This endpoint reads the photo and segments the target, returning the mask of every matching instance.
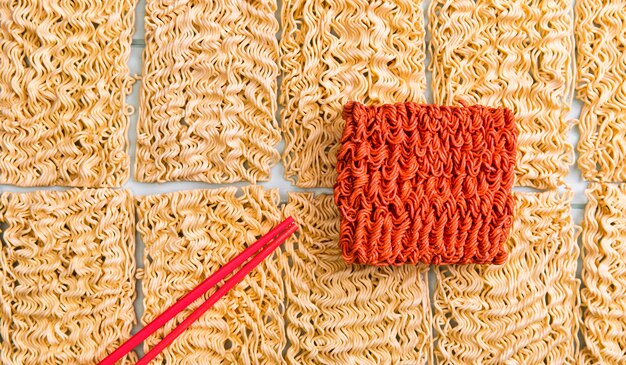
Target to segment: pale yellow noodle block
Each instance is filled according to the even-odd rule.
[[[423,102],[425,86],[424,59],[424,31],[422,0],[352,0],[326,1],[284,0],[281,17],[283,29],[280,45],[280,57],[283,80],[280,101],[284,108],[281,113],[286,146],[283,156],[285,168],[285,177],[301,187],[332,187],[336,178],[336,156],[344,124],[341,116],[344,104],[351,100],[370,103],[391,103],[409,101]]]
[[[576,242],[577,232],[571,218],[570,204],[573,194],[569,191],[561,195],[556,192],[532,193],[515,193],[516,207],[511,235],[505,246],[509,254],[507,262],[500,266],[489,265],[445,266],[435,268],[437,282],[434,297],[435,311],[434,318],[436,337],[435,354],[440,364],[572,364],[579,346],[577,336],[580,314],[578,294],[579,282],[575,277],[579,250]]]
[[[130,94],[133,80],[129,75],[128,62],[134,23],[136,0],[24,0],[20,1],[0,1],[0,184],[11,184],[23,186],[47,186],[54,185],[100,187],[119,187],[129,179],[129,162],[127,133],[132,107],[125,103],[125,97]]]
[[[348,265],[344,262],[338,245],[339,225],[339,215],[331,195],[314,196],[310,193],[290,193],[288,203],[284,209],[285,216],[292,216],[300,226],[297,237],[286,242],[283,260],[290,263],[285,273],[287,333],[290,345],[287,352],[287,363],[295,365],[306,364],[353,364],[368,365],[425,364],[432,360],[431,314],[428,296],[427,267],[408,265],[396,267],[381,267]]]
[[[220,1],[201,1],[147,0],[145,25],[146,31],[140,112],[137,139],[136,179],[143,182],[159,182],[184,180],[217,183],[269,180],[271,167],[277,163],[280,157],[276,147],[280,140],[280,131],[275,117],[278,68],[278,45],[276,37],[278,22],[274,14],[277,7],[276,0],[263,0],[252,2],[244,0]]]
[[[626,364],[626,184],[616,185],[591,183],[586,193],[588,201],[583,222],[583,266],[582,277],[585,288],[581,292],[584,315],[584,324],[582,330],[586,346],[581,353],[580,364]]]
[[[4,365],[74,365],[95,364],[129,338],[135,319],[133,304],[135,296],[135,278],[134,203],[129,191],[105,189],[73,189],[65,192],[43,191],[32,193],[3,193],[0,199],[0,221],[5,225],[0,253],[0,362]],[[135,355],[128,355],[118,364],[133,364],[136,360]]]
[[[143,281],[144,304],[145,312],[142,318],[144,324],[149,322],[214,272],[279,223],[281,214],[277,206],[279,199],[278,190],[265,191],[260,186],[251,186],[240,190],[234,187],[214,190],[196,190],[141,197],[138,203],[138,229],[145,244],[145,277]],[[156,360],[160,364],[284,364],[281,353],[286,343],[283,320],[283,289],[281,269],[276,254],[269,257],[171,344]],[[171,321],[145,342],[145,349],[149,350],[202,302],[197,301],[179,315],[175,321]]]
[[[578,164],[585,180],[596,180],[626,182],[626,21],[626,8],[623,1],[615,0],[576,0],[576,26],[578,77],[577,93],[583,104],[579,127],[581,135],[578,145],[579,155]]]
[[[565,119],[569,112],[573,91],[573,20],[571,0],[533,0],[529,1],[499,0],[432,0],[429,10],[429,25],[431,32],[431,42],[433,79],[432,83],[434,102],[438,104],[451,104],[460,103],[507,107],[514,111],[519,131],[516,173],[516,185],[545,189],[562,185],[573,161],[573,148],[566,142],[569,126]]]

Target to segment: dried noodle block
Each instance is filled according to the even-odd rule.
[[[7,365],[93,364],[102,359],[130,336],[135,317],[133,306],[135,295],[134,222],[134,206],[130,192],[124,190],[96,189],[79,190],[75,189],[64,192],[42,191],[31,193],[4,193],[0,199],[0,221],[6,225],[0,252],[0,363]],[[128,355],[118,364],[133,364],[136,360],[135,355]]]
[[[285,274],[287,313],[287,333],[290,344],[287,353],[287,364],[361,364],[365,365],[392,364],[425,364],[432,358],[431,343],[431,317],[425,266],[408,265],[396,267],[382,267],[349,265],[343,260],[338,246],[339,230],[339,214],[330,195],[313,196],[309,193],[291,193],[283,214],[292,216],[300,226],[297,236],[286,243],[284,260],[291,263]]]
[[[264,191],[260,186],[251,186],[239,191],[235,188],[187,191],[143,197],[138,202],[138,229],[145,244],[145,275],[143,286],[145,312],[142,318],[144,324],[149,322],[214,272],[280,222],[280,212],[277,206],[279,199],[278,190]],[[284,364],[281,354],[286,342],[283,324],[283,288],[279,263],[275,255],[269,257],[170,345],[157,359],[157,364]],[[152,347],[201,304],[197,301],[145,342],[146,351]]]
[[[570,0],[535,0],[523,2],[511,0],[432,0],[429,10],[429,25],[432,35],[431,39],[433,79],[432,85],[435,104],[448,104],[454,103],[479,104],[496,107],[503,106],[514,111],[519,131],[519,139],[516,170],[516,185],[546,189],[563,184],[573,158],[572,147],[566,142],[569,126],[565,119],[569,112],[574,82],[572,56],[574,47],[572,6]]]
[[[576,5],[576,26],[578,78],[577,94],[583,103],[580,119],[580,139],[578,145],[579,154],[578,164],[585,179],[624,182],[626,178],[626,28],[626,8],[621,0],[577,0]]]
[[[129,178],[128,130],[131,107],[124,102],[130,92],[133,80],[129,75],[128,62],[134,23],[136,0],[48,0],[44,1],[24,0],[20,1],[0,1],[0,184],[13,184],[23,186],[39,186],[62,185],[66,186],[109,187],[120,186]]]
[[[274,14],[277,7],[276,0],[245,1],[241,0],[215,2],[194,0],[178,2],[167,0],[148,0],[146,8],[146,45],[144,55],[143,79],[137,141],[136,179],[143,182],[185,181],[200,181],[216,183],[269,180],[271,167],[277,163],[280,157],[276,147],[280,140],[279,128],[274,116],[276,109],[276,81],[278,74],[278,45],[276,37],[278,22]]]
[[[581,292],[584,320],[582,331],[586,346],[581,352],[580,363],[589,364],[626,364],[626,294],[626,223],[626,184],[615,185],[592,183],[586,193],[588,201],[583,222],[583,267],[582,276],[584,287]]]
[[[442,266],[435,269],[437,281],[434,295],[435,350],[436,357],[440,364],[559,364],[572,363],[578,347],[577,333],[579,316],[578,299],[579,282],[575,278],[578,253],[575,228],[572,224],[570,206],[573,194],[569,191],[560,196],[558,192],[531,193],[515,193],[516,203],[512,233],[505,246],[509,254],[507,262],[501,266],[468,265],[464,266]]]
[[[341,115],[344,103],[354,100],[364,103],[388,103],[410,101],[423,102],[425,86],[424,59],[424,34],[422,0],[348,0],[329,2],[320,0],[306,1],[284,0],[281,17],[283,29],[280,46],[283,77],[280,102],[284,107],[281,114],[286,145],[283,157],[286,177],[300,187],[332,187],[336,177],[335,166],[343,125]]]
[[[506,252],[503,247],[511,227],[514,204],[511,188],[513,183],[517,133],[513,113],[505,108],[490,108],[477,105],[461,107],[401,103],[367,107],[359,103],[349,102],[344,109],[345,126],[337,159],[338,176],[333,193],[341,216],[340,244],[345,262],[382,266],[421,262],[427,264],[458,264],[479,263],[502,264],[506,259]]]

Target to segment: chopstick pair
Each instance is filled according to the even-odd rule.
[[[249,259],[250,259],[241,269],[235,273],[204,302],[137,362],[136,365],[143,365],[147,364],[169,345],[195,321],[199,318],[233,287],[239,283],[250,272],[286,240],[291,235],[296,231],[298,227],[290,216],[273,229],[226,264],[171,306],[155,319],[143,328],[97,365],[113,365],[120,359],[191,304]]]

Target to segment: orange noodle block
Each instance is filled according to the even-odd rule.
[[[344,108],[345,128],[338,157],[338,176],[334,191],[341,218],[340,246],[346,262],[376,265],[393,265],[423,263],[430,264],[459,263],[502,264],[507,259],[503,244],[507,237],[511,223],[514,203],[510,190],[513,184],[517,134],[513,114],[509,109],[479,106],[459,107],[444,107],[411,103],[368,107],[351,101]]]

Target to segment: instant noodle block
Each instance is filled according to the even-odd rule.
[[[581,292],[584,315],[582,332],[586,347],[581,352],[581,364],[623,364],[626,360],[626,298],[624,294],[626,290],[626,184],[615,185],[611,184],[591,183],[586,193],[588,201],[583,222],[583,265],[582,276],[584,287]]]
[[[337,162],[338,176],[334,191],[341,219],[339,244],[346,262],[383,266],[421,263],[430,264],[503,264],[506,259],[506,252],[503,245],[509,234],[514,205],[511,189],[513,183],[517,133],[513,113],[505,108],[491,108],[480,106],[452,107],[406,103],[368,107],[352,101],[344,109],[345,127]]]
[[[269,180],[271,167],[277,163],[280,157],[276,147],[281,138],[278,125],[275,119],[276,103],[278,44],[276,36],[279,26],[274,14],[277,7],[276,0],[246,1],[242,0],[222,1],[192,1],[148,0],[146,6],[146,42],[144,57],[140,111],[137,136],[137,157],[135,165],[135,177],[140,182],[200,181],[212,183],[227,183],[241,181],[257,182]]]
[[[577,95],[583,103],[579,124],[580,136],[578,147],[579,154],[578,165],[585,179],[591,181],[596,180],[626,182],[626,63],[623,58],[626,45],[626,9],[622,1],[612,0],[577,0],[576,5],[576,24],[578,79]]]
[[[43,191],[31,193],[3,193],[0,198],[0,221],[3,225],[0,259],[0,361],[3,365],[72,365],[95,364],[130,337],[135,318],[133,303],[135,296],[135,257],[134,206],[130,191],[105,189],[73,189],[65,192]],[[119,364],[134,364],[137,358],[132,354],[122,359]]]
[[[282,34],[280,45],[280,59],[282,79],[280,102],[283,107],[281,115],[285,146],[283,157],[286,178],[300,187],[332,187],[336,177],[336,157],[343,128],[342,111],[344,104],[350,100],[375,103],[388,103],[409,101],[424,102],[425,80],[424,64],[425,54],[422,0],[343,0],[330,2],[321,0],[306,1],[296,0],[284,0],[282,4],[281,20]]]
[[[148,323],[213,273],[280,222],[279,198],[277,190],[264,190],[259,186],[251,186],[239,190],[235,187],[211,190],[195,190],[140,197],[138,203],[138,229],[146,248],[144,255],[145,271],[142,285],[145,311],[142,320],[143,325]],[[169,346],[155,360],[160,364],[283,364],[282,352],[285,346],[283,281],[277,253],[266,259]],[[143,348],[147,351],[159,341],[203,302],[199,300],[181,312],[178,316],[146,340]],[[205,298],[215,291],[211,289]]]
[[[519,138],[516,168],[516,185],[547,189],[562,185],[574,158],[573,149],[567,139],[570,124],[566,121],[573,95],[574,79],[573,60],[574,48],[572,2],[568,0],[534,0],[521,2],[513,0],[432,0],[428,10],[432,57],[431,61],[433,98],[436,104],[450,105],[459,103],[484,105],[494,107],[505,106],[514,112],[519,133]]]
[[[35,186],[120,187],[128,180],[130,160],[127,135],[132,107],[125,102],[125,97],[131,92],[133,80],[129,73],[128,64],[137,0],[22,0],[24,1],[0,1],[0,184]]]
[[[284,209],[284,216],[292,216],[300,228],[285,245],[283,260],[285,268],[286,312],[287,334],[289,344],[286,353],[287,363],[295,365],[320,364],[329,365],[358,364],[368,365],[427,364],[432,357],[431,316],[428,296],[427,267],[420,265],[407,265],[400,267],[380,267],[345,264],[338,246],[339,232],[339,214],[330,195],[314,195],[310,193],[290,193],[288,202]]]
[[[516,202],[511,236],[505,244],[509,259],[502,265],[452,265],[435,267],[437,281],[434,294],[435,354],[439,364],[573,364],[579,347],[577,335],[580,316],[578,292],[580,283],[575,277],[579,251],[576,240],[577,232],[572,222],[570,206],[573,195],[569,190],[563,194],[552,191],[540,193],[514,193]]]

